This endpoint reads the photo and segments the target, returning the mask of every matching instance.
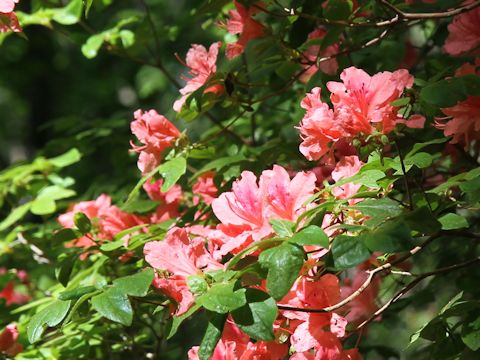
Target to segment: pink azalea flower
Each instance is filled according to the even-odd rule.
[[[195,193],[194,204],[198,204],[201,198],[205,204],[210,205],[215,198],[216,198],[218,194],[218,190],[214,182],[215,173],[210,171],[211,172],[207,172],[199,177],[194,185],[193,184],[192,191],[194,195]]]
[[[279,344],[273,341],[258,341],[254,343],[249,340],[251,339],[237,327],[231,319],[227,319],[223,330],[222,337],[218,343],[213,353],[212,360],[283,360],[288,353],[288,346],[285,344]],[[188,356],[188,360],[198,360],[198,347],[196,346],[189,351]]]
[[[452,107],[440,109],[447,116],[452,118],[448,120],[438,119],[436,120],[435,127],[444,131],[445,136],[452,136],[450,143],[457,144],[455,143],[463,144],[467,150],[472,140],[480,139],[480,96],[469,96],[466,100],[458,102],[457,104]],[[480,75],[480,71],[476,71],[476,67],[480,65],[480,59],[476,59],[476,66],[470,64],[465,64],[455,72],[456,77],[470,74],[476,74]]]
[[[280,219],[292,221],[296,221],[300,214],[305,211],[304,203],[312,196],[315,188],[316,176],[312,173],[299,172],[291,180],[287,171],[282,166],[274,165],[272,170],[266,170],[262,172],[261,181],[265,182],[265,195],[264,200],[266,203],[267,215],[269,219]]]
[[[160,164],[163,151],[172,146],[180,135],[179,130],[167,119],[163,116],[158,114],[155,110],[151,110],[144,112],[138,109],[134,114],[135,119],[131,124],[131,131],[143,145],[138,146],[131,143],[132,147],[132,151],[140,153],[139,159],[137,163],[139,169],[145,174],[151,171]]]
[[[410,88],[413,84],[414,78],[409,74],[407,70],[402,69],[394,72],[382,72],[371,76],[362,70],[354,67],[351,67],[344,70],[340,77],[343,82],[328,82],[327,87],[332,94],[330,98],[333,103],[337,120],[341,122],[342,129],[349,135],[352,136],[362,132],[366,134],[372,133],[375,125],[380,125],[379,129],[384,133],[388,133],[394,128],[396,121],[399,117],[397,113],[398,109],[389,104],[400,97],[406,88]]]
[[[68,212],[59,216],[57,220],[64,228],[71,228],[75,227],[73,218],[77,212],[82,212],[91,220],[93,227],[92,233],[94,233],[97,240],[103,241],[112,239],[119,232],[131,227],[148,223],[147,219],[122,211],[118,207],[111,205],[111,199],[108,195],[102,194],[96,200],[80,202],[72,206]],[[91,235],[85,235],[66,244],[67,247],[71,247],[88,248],[96,245],[96,243]],[[80,258],[85,258],[89,253],[84,253]],[[127,237],[124,244],[127,245]]]
[[[102,194],[96,200],[79,202],[70,207],[68,212],[59,216],[57,220],[64,228],[74,228],[74,215],[79,212],[83,213],[91,220],[93,225],[98,224],[98,220],[107,213],[111,206],[111,199],[108,195]],[[74,240],[66,245],[68,247],[78,247],[87,248],[95,245],[95,243],[89,236],[83,236]]]
[[[9,324],[0,334],[0,353],[5,353],[7,356],[12,357],[23,351],[23,347],[17,340],[19,335],[18,330],[15,324]]]
[[[21,32],[22,30],[19,24],[18,19],[16,15],[13,11],[15,7],[15,5],[20,0],[0,0],[0,33],[5,32],[13,31],[14,32]]]
[[[337,337],[343,337],[345,333],[346,320],[338,314],[328,313],[310,313],[291,311],[283,311],[283,316],[290,319],[296,319],[301,321],[294,331],[291,337],[291,343],[297,352],[303,352],[315,349],[316,352],[337,354],[341,352],[341,344]],[[280,303],[295,307],[306,308],[321,308],[333,305],[340,300],[340,290],[338,278],[332,274],[328,274],[315,281],[306,277],[300,277],[290,291]]]
[[[328,150],[328,144],[338,141],[343,135],[341,127],[335,122],[334,113],[327,104],[321,101],[320,95],[321,89],[317,87],[312,89],[311,93],[307,93],[305,98],[301,101],[301,106],[306,112],[300,124],[299,130],[302,142],[299,148],[300,152],[309,160],[319,160]]]
[[[5,299],[6,304],[7,306],[14,305],[19,305],[24,304],[31,300],[31,297],[27,294],[20,292],[16,289],[16,282],[13,280],[8,282],[5,286],[0,292],[0,299]]]
[[[145,260],[154,268],[169,272],[171,275],[164,277],[160,277],[154,281],[154,285],[162,290],[179,304],[176,314],[178,315],[185,313],[192,304],[194,300],[193,296],[190,292],[186,283],[187,277],[191,275],[201,275],[204,270],[213,270],[222,269],[224,266],[217,262],[207,250],[203,238],[197,237],[190,239],[186,229],[175,227],[170,230],[163,241],[155,241],[145,244],[144,249]]]
[[[326,61],[321,62],[318,67],[315,65],[306,64],[302,66],[306,69],[306,70],[299,79],[305,83],[319,70],[329,75],[335,75],[338,70],[338,64],[337,59],[333,58]],[[313,45],[308,48],[303,54],[307,61],[312,62],[316,62],[318,58],[322,58],[331,56],[337,54],[339,50],[339,46],[335,43],[326,47],[325,49],[321,49],[320,45]],[[321,28],[317,28],[308,35],[308,40],[319,39],[324,38],[327,33],[325,29]]]
[[[178,217],[180,214],[178,210],[179,203],[183,196],[181,187],[177,184],[173,186],[166,192],[161,192],[161,187],[163,184],[163,178],[153,182],[148,181],[142,186],[147,193],[151,200],[158,201],[160,204],[155,211],[155,213],[151,216],[150,221],[152,223],[160,223],[164,221]]]
[[[102,235],[108,239],[112,239],[115,235],[122,231],[130,228],[136,226],[148,223],[148,219],[125,212],[121,210],[115,206],[111,206],[106,213],[102,215],[100,224],[101,226]],[[128,237],[125,241],[125,246],[127,246]]]
[[[182,77],[187,83],[180,91],[182,97],[174,103],[173,108],[176,112],[180,112],[188,96],[195,91],[207,83],[210,78],[215,74],[217,70],[216,63],[219,49],[221,45],[221,42],[216,42],[211,44],[208,52],[203,45],[193,44],[187,53],[185,64],[190,70],[189,72],[192,77]],[[223,90],[223,86],[216,84],[206,89],[204,92],[221,93]]]
[[[310,160],[317,160],[329,151],[329,145],[333,144],[342,138],[349,139],[361,134],[370,134],[377,130],[385,134],[392,131],[397,123],[404,123],[408,126],[418,127],[421,122],[421,118],[415,117],[412,124],[401,117],[398,113],[399,107],[391,106],[392,102],[400,97],[405,89],[413,86],[413,77],[404,69],[393,72],[382,72],[371,76],[362,70],[351,67],[344,70],[341,75],[342,82],[328,82],[327,87],[331,93],[330,98],[333,104],[333,111],[320,98],[320,88],[315,88],[303,100],[301,106],[307,110],[299,127],[302,140],[300,151]]]
[[[13,11],[15,7],[15,4],[18,3],[19,0],[0,0],[0,13],[9,13]]]
[[[244,7],[240,2],[234,1],[236,9],[229,11],[229,19],[227,22],[227,28],[228,32],[235,35],[240,34],[238,41],[235,43],[227,44],[226,54],[228,59],[232,59],[238,56],[244,52],[245,48],[250,40],[264,36],[265,32],[264,26],[251,17],[260,10],[254,6],[252,6],[248,9]]]
[[[247,246],[250,242],[260,240],[270,235],[272,231],[269,221],[273,219],[281,219],[295,222],[299,215],[305,211],[303,204],[315,192],[315,174],[300,172],[291,180],[286,170],[280,166],[275,165],[272,170],[265,170],[260,177],[257,185],[257,178],[252,172],[246,171],[242,172],[240,179],[236,180],[232,186],[232,191],[221,194],[218,198],[213,200],[212,207],[214,213],[221,222],[217,227],[218,232],[212,232],[210,236],[218,242],[223,243],[219,255],[224,255],[229,252],[235,252]]]
[[[332,178],[337,182],[344,178],[348,178],[354,175],[359,171],[363,164],[355,154],[351,156],[345,156],[337,163],[335,168],[332,172]],[[333,188],[332,193],[339,199],[345,199],[350,197],[356,194],[361,186],[360,184],[349,183],[339,186]],[[356,202],[353,198],[352,204]]]
[[[455,16],[448,27],[449,34],[443,47],[444,51],[451,55],[456,56],[464,55],[470,52],[478,52],[480,45],[480,8],[477,7],[467,12]]]

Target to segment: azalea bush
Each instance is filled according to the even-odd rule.
[[[54,1],[0,0],[0,111],[2,115],[2,170],[0,174],[0,358],[33,359],[277,359],[308,360],[401,359],[477,359],[480,354],[480,290],[478,283],[480,224],[480,1],[441,0],[266,0],[138,1],[84,0]]]

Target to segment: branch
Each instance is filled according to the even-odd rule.
[[[388,301],[380,308],[366,320],[359,325],[355,330],[359,330],[369,323],[385,311],[394,303],[400,299],[400,298],[426,278],[432,276],[439,274],[446,273],[460,269],[474,264],[480,261],[480,257],[469,260],[468,261],[450,266],[445,267],[429,272],[417,275],[418,277],[414,280],[408,284],[399,291]]]
[[[410,13],[404,12],[399,9],[392,4],[391,4],[386,0],[379,0],[380,4],[381,4],[387,7],[397,14],[400,19],[412,20],[435,19],[444,18],[454,16],[471,10],[479,6],[480,6],[480,1],[476,1],[464,6],[458,8],[443,12],[421,13]]]
[[[411,13],[403,12],[392,4],[385,0],[378,0],[379,4],[388,8],[394,12],[395,16],[389,19],[373,22],[362,22],[338,21],[330,20],[313,15],[301,12],[299,12],[292,8],[287,8],[280,4],[278,0],[273,1],[285,12],[282,14],[273,13],[269,11],[264,11],[267,13],[278,17],[282,15],[285,17],[293,16],[297,16],[324,24],[329,25],[335,25],[348,27],[352,28],[357,27],[387,27],[397,23],[413,20],[439,19],[454,16],[471,10],[479,6],[480,6],[480,1],[476,1],[470,4],[451,10],[443,12],[427,13]]]
[[[367,279],[364,282],[357,290],[347,297],[339,302],[331,306],[323,308],[304,308],[292,307],[287,305],[277,304],[278,308],[282,310],[286,310],[303,312],[316,313],[330,312],[339,308],[347,304],[354,299],[360,295],[371,283],[375,276],[385,271],[390,269],[394,266],[404,261],[417,253],[424,248],[430,243],[442,235],[442,233],[438,233],[433,235],[425,241],[420,245],[412,249],[405,255],[391,262],[385,264],[372,270],[367,271],[368,275]]]

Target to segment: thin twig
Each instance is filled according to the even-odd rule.
[[[305,308],[293,307],[286,305],[278,304],[278,308],[282,310],[298,311],[300,312],[317,313],[330,312],[339,308],[345,305],[350,302],[361,294],[371,283],[374,277],[379,274],[406,260],[417,253],[424,248],[430,243],[442,235],[442,233],[436,233],[430,237],[420,245],[412,249],[405,255],[391,262],[382,265],[372,270],[367,271],[368,277],[360,287],[350,295],[344,299],[337,303],[331,306],[323,308]]]
[[[419,274],[417,278],[408,284],[400,290],[388,301],[380,308],[366,320],[357,326],[356,330],[362,329],[362,328],[384,312],[394,303],[400,299],[400,298],[426,278],[432,276],[457,270],[474,264],[480,261],[480,257],[478,257],[473,259],[457,264],[441,268],[427,273]]]

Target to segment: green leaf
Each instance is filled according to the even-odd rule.
[[[463,341],[472,351],[476,351],[480,349],[480,316],[474,320],[463,325],[462,330],[461,336]]]
[[[361,263],[369,258],[371,254],[370,252],[363,242],[359,237],[354,237],[342,235],[338,235],[334,240],[332,246],[332,254],[335,268],[340,269],[344,269],[351,268]]]
[[[432,163],[433,161],[433,157],[431,154],[424,152],[418,152],[413,155],[405,158],[405,159],[404,163],[406,167],[411,166],[415,166],[421,169],[429,167]]]
[[[402,97],[395,100],[390,103],[391,106],[400,107],[404,106],[410,103],[411,99],[410,97]]]
[[[404,214],[402,218],[409,227],[411,229],[419,232],[423,234],[430,234],[435,232],[441,229],[441,225],[434,215],[427,206],[424,206],[408,212]]]
[[[403,220],[396,220],[392,221],[388,221],[380,226],[372,230],[362,232],[359,237],[363,240],[365,244],[370,251],[393,252],[409,249],[411,240],[410,230]]]
[[[442,226],[442,230],[451,230],[464,228],[468,228],[469,226],[468,222],[467,221],[464,217],[457,214],[452,213],[448,213],[438,219]]]
[[[297,244],[301,246],[320,246],[325,248],[329,248],[329,241],[328,237],[322,228],[318,226],[314,225],[309,225],[293,235],[289,241],[289,242]]]
[[[132,31],[124,29],[119,32],[119,34],[122,44],[122,46],[125,48],[131,47],[135,42],[135,35]]]
[[[163,186],[162,184],[161,191],[166,193],[178,180],[186,171],[186,162],[185,158],[181,157],[177,157],[170,160],[163,164],[159,168],[159,172],[164,179]]]
[[[125,241],[123,239],[119,239],[119,240],[107,242],[101,245],[100,248],[103,251],[107,252],[116,250],[124,246]]]
[[[86,42],[82,45],[81,49],[82,53],[87,59],[91,59],[97,56],[99,50],[104,42],[105,34],[101,33],[99,34],[93,35],[88,38]]]
[[[86,234],[90,232],[92,227],[91,221],[90,220],[85,214],[81,212],[78,212],[74,214],[74,222],[75,226],[79,229],[82,234]]]
[[[75,229],[68,228],[64,228],[59,230],[54,233],[52,237],[52,241],[57,242],[64,242],[73,240],[81,237],[82,233],[79,231]]]
[[[58,299],[63,301],[70,300],[75,300],[86,294],[93,292],[98,290],[93,286],[84,286],[75,289],[62,292],[58,295]]]
[[[59,156],[52,158],[48,159],[49,162],[56,167],[61,168],[66,167],[73,164],[77,162],[81,159],[81,154],[78,149],[74,148]]]
[[[461,291],[458,293],[450,299],[446,305],[442,307],[439,314],[443,314],[458,302],[462,299],[463,295],[463,291]]]
[[[64,257],[59,264],[59,265],[55,270],[55,274],[58,281],[65,287],[67,286],[70,279],[71,274],[76,261],[78,259],[78,255],[77,253],[73,253]]]
[[[83,0],[71,0],[69,4],[63,8],[56,10],[53,16],[53,20],[63,25],[72,25],[77,23],[80,19],[82,15],[83,9]]]
[[[193,294],[202,294],[206,292],[208,288],[208,285],[204,277],[203,277],[196,275],[191,275],[187,277],[187,284],[190,290]]]
[[[381,199],[366,199],[355,205],[352,208],[359,211],[363,214],[370,217],[377,219],[380,217],[383,219],[387,218],[394,217],[401,215],[403,211],[397,202],[391,199],[387,198],[383,198]]]
[[[211,311],[224,314],[234,310],[246,304],[245,289],[234,290],[234,282],[230,283],[223,283],[213,284],[211,288],[204,294],[197,298],[196,303]]]
[[[281,237],[289,237],[293,235],[293,228],[295,227],[295,223],[292,222],[287,220],[276,219],[272,219],[269,221],[275,233]]]
[[[323,11],[324,16],[329,20],[344,20],[348,19],[351,14],[353,6],[351,0],[328,0],[326,6]]]
[[[464,100],[469,96],[480,96],[480,77],[471,74],[468,75],[441,80],[426,86],[420,91],[420,98],[424,101],[433,105],[444,107],[450,107],[455,105],[460,101]]]
[[[45,215],[53,213],[56,209],[56,205],[54,200],[47,198],[37,197],[32,203],[31,209],[30,209],[33,214],[38,215]]]
[[[32,203],[31,212],[37,215],[46,215],[55,212],[56,208],[55,201],[73,196],[76,194],[73,190],[67,189],[57,185],[53,185],[44,188],[40,191],[36,199]]]
[[[269,293],[274,299],[279,300],[286,295],[299,275],[300,270],[304,262],[305,254],[302,248],[296,245],[289,243],[285,243],[281,245],[264,251],[259,255],[259,262],[263,268],[268,269],[267,282],[267,289]]]
[[[226,314],[209,313],[209,322],[205,333],[199,348],[198,352],[198,356],[200,360],[210,360],[214,352],[216,346],[221,337],[225,323],[227,318]]]
[[[188,311],[179,316],[174,316],[169,330],[168,332],[167,339],[168,340],[174,336],[177,332],[179,327],[183,322],[186,319],[191,316],[197,311],[199,310],[201,306],[197,304],[194,304],[193,306],[188,309]]]
[[[32,202],[28,202],[24,204],[19,206],[11,211],[7,217],[1,222],[0,223],[0,231],[4,231],[5,230],[24,217],[25,215],[30,209],[32,205]]]
[[[27,326],[27,334],[29,342],[33,344],[39,340],[47,326],[49,327],[53,327],[59,324],[65,317],[70,309],[71,301],[65,301],[57,300],[33,316]]]
[[[448,141],[450,139],[447,137],[441,137],[443,138],[436,139],[422,143],[416,143],[405,157],[406,158],[413,156],[416,153],[422,149],[431,145],[435,145],[442,144]]]
[[[248,288],[246,294],[247,304],[233,311],[232,316],[235,322],[241,330],[251,337],[257,340],[274,340],[275,338],[273,331],[273,324],[277,316],[277,306],[275,300],[263,291],[252,288]]]
[[[92,306],[100,315],[112,321],[120,323],[126,326],[130,326],[133,318],[133,311],[127,295],[122,290],[112,287],[103,293],[95,296],[91,300]]]
[[[122,210],[126,212],[131,213],[145,214],[150,213],[156,209],[160,204],[156,201],[139,199],[130,202],[121,207],[121,211]]]
[[[87,19],[92,5],[93,4],[93,0],[86,0],[85,3],[85,16]]]
[[[120,291],[125,294],[132,296],[142,297],[146,295],[154,278],[155,274],[153,269],[150,268],[145,270],[141,271],[136,274],[120,278],[113,281],[114,288]]]

